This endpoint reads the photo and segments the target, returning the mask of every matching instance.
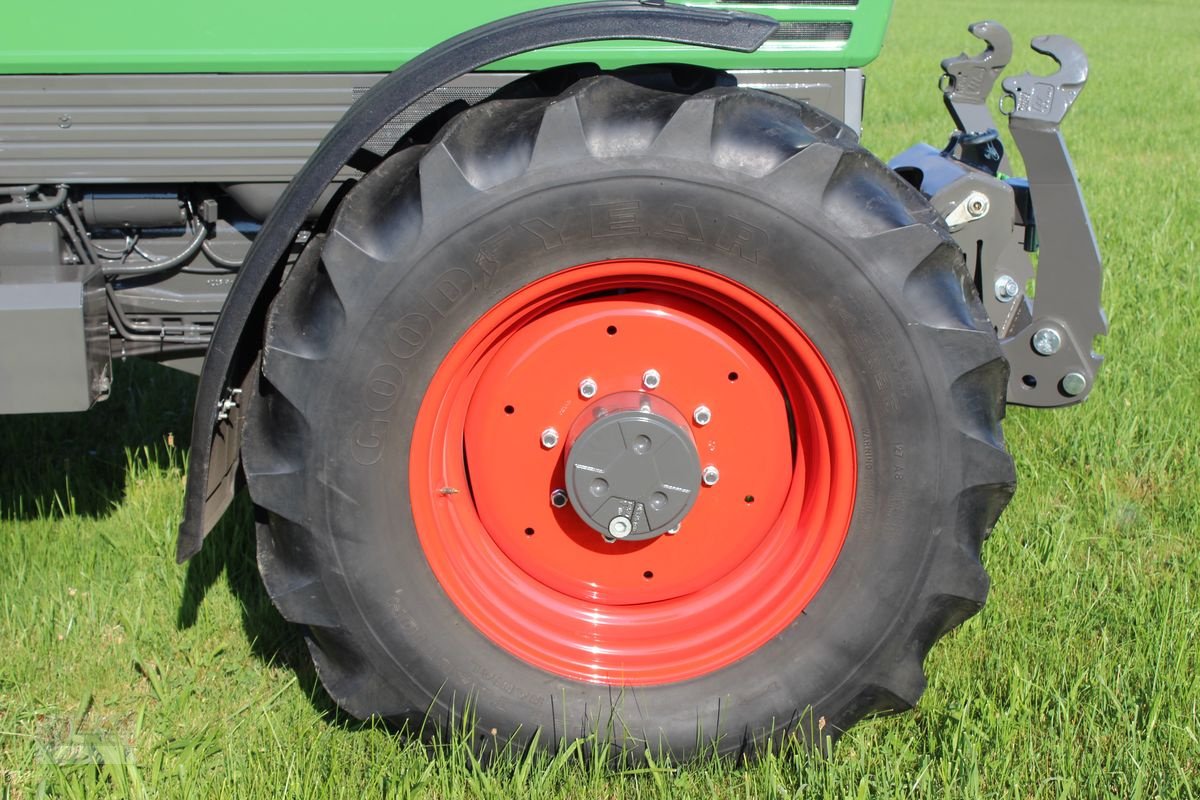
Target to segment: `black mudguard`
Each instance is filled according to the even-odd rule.
[[[659,0],[599,0],[538,10],[512,16],[459,35],[430,50],[388,75],[358,100],[330,132],[290,184],[252,245],[215,327],[202,372],[195,406],[183,517],[179,530],[176,555],[180,563],[195,555],[236,494],[241,445],[240,413],[236,406],[238,393],[261,350],[261,316],[277,289],[285,257],[302,224],[332,180],[389,120],[429,93],[459,77],[501,59],[550,46],[613,39],[651,40],[745,52],[755,52],[779,25],[775,20],[761,15],[668,5]]]

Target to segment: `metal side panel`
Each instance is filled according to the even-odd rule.
[[[146,75],[0,76],[0,183],[210,181],[287,181],[299,170],[324,136],[352,103],[354,86],[377,82],[379,75]]]
[[[0,184],[54,183],[241,182],[288,182],[353,102],[384,76],[380,73],[341,74],[307,74],[0,76]],[[775,70],[733,72],[742,84],[806,100],[857,127],[853,105],[861,118],[861,78],[858,70]],[[467,75],[430,94],[392,121],[367,146],[380,154],[416,122],[445,103],[456,99],[477,103],[521,73],[490,73]]]
[[[107,395],[110,385],[107,329],[101,280],[98,272],[86,280],[43,283],[0,283],[0,414],[85,411],[97,400]]]

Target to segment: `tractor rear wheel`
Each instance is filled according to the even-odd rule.
[[[271,520],[260,530],[258,565],[282,616],[304,625],[319,675],[333,699],[353,716],[437,720],[469,704],[481,736],[528,738],[537,730],[546,745],[590,734],[686,756],[707,745],[726,753],[783,733],[832,738],[866,714],[909,708],[925,688],[921,661],[935,640],[981,608],[988,586],[979,548],[1014,489],[1014,473],[1000,430],[1008,370],[956,246],[926,200],[862,148],[847,128],[807,105],[728,86],[687,87],[620,73],[587,77],[550,96],[514,91],[458,114],[428,143],[388,157],[346,194],[327,233],[308,246],[270,309],[258,388],[245,433],[245,469],[253,498]]]

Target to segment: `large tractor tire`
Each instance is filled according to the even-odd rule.
[[[404,148],[384,160],[346,194],[327,232],[308,246],[270,309],[259,383],[245,431],[245,469],[253,499],[270,517],[259,533],[258,560],[268,591],[284,618],[303,625],[318,674],[331,697],[350,715],[435,724],[466,708],[487,741],[539,738],[545,746],[589,735],[686,757],[701,747],[736,753],[774,736],[834,737],[867,714],[908,709],[924,691],[923,658],[936,640],[982,607],[989,586],[979,548],[1014,490],[1014,469],[1000,433],[1008,369],[954,242],[924,198],[859,146],[853,133],[829,116],[785,98],[728,86],[682,87],[668,76],[596,74],[539,97],[536,80],[456,115],[427,143]]]

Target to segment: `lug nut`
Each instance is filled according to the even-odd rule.
[[[702,481],[704,485],[710,487],[716,484],[719,480],[720,475],[718,468],[712,465],[710,465],[705,467],[702,473]]]
[[[562,508],[566,507],[569,501],[567,493],[561,489],[555,489],[551,495],[551,503],[554,508]]]
[[[612,519],[609,524],[609,534],[616,539],[623,539],[629,536],[632,531],[632,523],[629,518],[622,516],[617,516]]]
[[[650,369],[645,371],[642,378],[643,386],[647,389],[654,390],[661,384],[661,375],[656,369]]]
[[[1062,337],[1055,329],[1047,327],[1039,330],[1033,335],[1032,342],[1032,346],[1037,353],[1044,356],[1050,356],[1056,354],[1061,349],[1062,343]]]
[[[1010,302],[1017,297],[1020,291],[1019,285],[1013,277],[1008,275],[1001,275],[996,280],[994,286],[994,291],[996,299],[1002,303],[1006,303]]]
[[[540,441],[544,449],[553,449],[559,443],[559,434],[555,428],[551,427],[544,430],[541,434]]]
[[[1068,396],[1075,397],[1083,393],[1087,386],[1087,380],[1085,376],[1078,372],[1071,372],[1064,376],[1061,382],[1062,391]]]
[[[712,412],[707,406],[701,405],[694,410],[693,417],[695,423],[699,426],[705,426],[711,422],[712,418]]]
[[[585,399],[589,399],[595,396],[598,390],[598,386],[595,380],[589,377],[582,380],[579,386],[579,394]]]

